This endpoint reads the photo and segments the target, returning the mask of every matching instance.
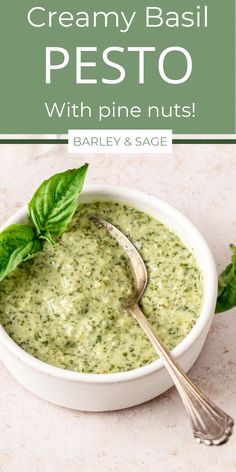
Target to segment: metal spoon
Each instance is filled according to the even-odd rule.
[[[148,322],[141,310],[138,304],[146,288],[148,279],[147,271],[144,263],[140,255],[137,250],[126,236],[112,224],[107,221],[94,215],[91,219],[96,223],[104,226],[107,230],[118,242],[125,250],[130,260],[135,276],[135,288],[133,296],[129,303],[125,308],[137,321],[146,334],[168,371],[180,395],[190,420],[194,436],[198,443],[203,443],[207,445],[219,445],[228,441],[229,437],[232,433],[234,423],[233,419],[218,407],[196,387],[160,340]]]

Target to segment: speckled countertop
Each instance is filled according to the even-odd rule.
[[[195,444],[192,438],[188,421],[175,389],[146,404],[120,412],[96,414],[71,411],[50,404],[34,396],[18,384],[0,364],[0,472],[118,472],[213,472],[236,471],[236,432],[228,444],[218,448],[209,448]],[[160,197],[173,204],[194,222],[205,237],[214,253],[219,270],[224,267],[229,257],[228,244],[236,241],[236,146],[226,145],[176,145],[172,155],[166,156],[117,155],[113,156],[88,156],[86,160],[91,163],[87,183],[105,183],[118,184],[139,189]],[[28,201],[34,190],[42,180],[52,174],[70,167],[80,165],[86,159],[67,155],[66,146],[0,145],[0,223]],[[221,406],[236,418],[236,309],[222,315],[216,315],[203,351],[190,373],[192,378]]]

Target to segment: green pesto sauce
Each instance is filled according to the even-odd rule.
[[[86,204],[80,204],[68,231],[63,234],[55,248],[46,243],[43,250],[32,259],[22,264],[0,284],[0,321],[7,332],[17,344],[30,354],[41,360],[62,368],[83,372],[104,373],[124,371],[140,367],[157,359],[157,355],[139,325],[123,308],[133,292],[133,275],[127,258],[123,250],[104,228],[98,228],[87,216],[97,214],[117,225],[132,241],[139,251],[148,269],[149,281],[146,291],[141,301],[141,307],[146,316],[166,346],[170,349],[176,346],[189,332],[197,320],[201,307],[203,295],[201,275],[193,256],[174,233],[154,218],[128,205],[112,202],[97,202]]]

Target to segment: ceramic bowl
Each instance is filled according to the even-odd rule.
[[[51,402],[69,408],[87,411],[106,411],[127,408],[147,401],[161,394],[173,385],[171,378],[159,359],[146,366],[126,372],[107,374],[84,374],[58,368],[38,360],[21,349],[8,335],[2,327],[0,327],[0,357],[13,376],[25,387],[35,394]],[[182,342],[173,349],[172,353],[184,370],[188,371],[196,360],[202,348],[210,327],[215,307],[217,291],[217,273],[213,257],[203,237],[190,221],[172,206],[157,198],[132,189],[105,185],[87,186],[80,197],[80,202],[86,202],[100,200],[108,200],[123,201],[132,205],[156,218],[173,230],[193,253],[203,275],[204,293],[203,303],[200,315],[194,327]],[[11,224],[27,221],[27,207],[19,211],[5,223],[2,229]]]

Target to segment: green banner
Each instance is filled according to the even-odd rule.
[[[1,83],[0,134],[66,134],[69,129],[172,129],[175,134],[214,134],[235,133],[235,1],[210,0],[203,2],[191,0],[180,0],[176,2],[168,0],[153,1],[133,0],[99,0],[76,1],[40,0],[7,0],[1,4]]]

